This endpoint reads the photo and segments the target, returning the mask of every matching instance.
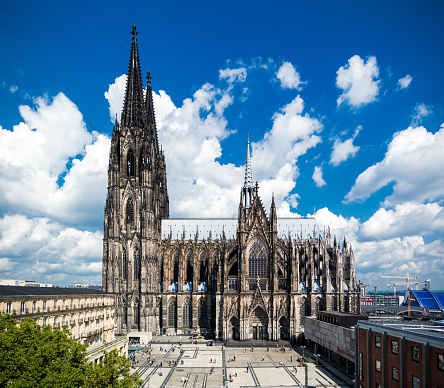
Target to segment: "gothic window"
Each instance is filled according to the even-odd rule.
[[[126,217],[127,225],[133,227],[134,225],[134,209],[133,202],[131,198],[129,198],[126,205]]]
[[[179,251],[176,251],[175,255],[174,256],[172,272],[173,272],[173,280],[174,282],[178,282],[179,268]]]
[[[207,280],[207,256],[206,252],[203,252],[200,257],[200,273],[199,280],[202,282],[206,282]]]
[[[137,325],[139,324],[139,310],[138,306],[134,306],[133,312],[134,318],[134,324]]]
[[[192,282],[193,280],[193,260],[192,253],[190,252],[187,257],[186,268],[186,281],[188,282]]]
[[[139,248],[136,248],[134,252],[134,280],[138,280],[140,277],[140,253]]]
[[[304,298],[301,302],[300,307],[300,324],[301,326],[304,325],[305,320],[305,316],[310,316],[309,305],[307,299]]]
[[[177,307],[176,300],[177,299],[173,298],[169,301],[168,308],[168,326],[170,327],[174,327],[176,326],[177,316]]]
[[[264,246],[257,239],[250,248],[249,253],[249,277],[266,277],[266,254]]]
[[[201,299],[199,303],[198,310],[198,325],[201,327],[207,327],[207,304],[205,300]]]
[[[135,176],[135,160],[133,151],[130,149],[127,154],[127,174],[130,178],[130,176]]]
[[[183,308],[183,326],[186,327],[192,327],[192,312],[191,303],[190,299],[187,298],[184,303]]]

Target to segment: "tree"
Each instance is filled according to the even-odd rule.
[[[88,346],[70,338],[68,330],[63,331],[46,326],[42,328],[31,319],[26,319],[22,322],[18,323],[9,315],[3,313],[0,317],[0,387],[17,388],[35,387],[50,388],[56,387],[61,388],[81,387],[88,388],[117,387],[137,387],[141,386],[141,381],[136,374],[130,375],[130,361],[120,355],[115,351],[105,354],[104,360],[98,364],[88,363],[85,351]]]

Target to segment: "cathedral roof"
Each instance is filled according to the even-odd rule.
[[[182,239],[183,233],[185,233],[185,239],[195,239],[197,233],[198,240],[207,239],[211,236],[212,240],[221,239],[224,233],[226,239],[236,239],[238,218],[185,218],[179,219],[170,218],[162,220],[162,238],[166,239],[171,237],[172,240]],[[290,236],[297,239],[304,238],[314,238],[313,233],[316,232],[316,236],[319,236],[321,229],[314,218],[304,217],[295,217],[293,218],[278,218],[277,228],[278,232],[278,237],[286,239]]]

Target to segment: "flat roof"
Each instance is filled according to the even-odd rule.
[[[0,285],[0,296],[56,296],[79,295],[114,295],[114,294],[94,289],[80,288],[73,288],[51,287],[37,287],[15,286],[6,286]]]
[[[383,332],[384,331],[391,335],[395,336],[404,337],[417,340],[418,342],[427,340],[428,342],[433,344],[435,347],[444,348],[444,328],[438,325],[426,324],[422,321],[406,321],[393,323],[377,323],[366,321],[358,321],[357,326],[363,328],[369,328],[375,331]]]

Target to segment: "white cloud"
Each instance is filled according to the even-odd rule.
[[[341,163],[345,161],[350,157],[354,157],[358,151],[359,151],[360,147],[353,144],[354,139],[359,133],[362,128],[360,125],[355,131],[352,137],[342,142],[338,139],[335,139],[329,163],[333,165],[333,166],[337,166]]]
[[[227,79],[228,83],[231,84],[235,82],[245,82],[247,75],[247,70],[245,67],[243,67],[232,69],[230,68],[219,70],[219,79]]]
[[[77,278],[89,282],[97,282],[101,277],[102,240],[104,235],[99,232],[82,231],[56,223],[45,217],[28,218],[22,215],[7,215],[0,219],[0,257],[4,256],[0,261],[0,270],[9,271],[10,276],[15,278],[51,282],[60,277],[68,279]]]
[[[401,236],[418,235],[424,236],[437,232],[444,232],[444,209],[437,203],[422,204],[414,202],[406,202],[401,204],[397,204],[394,209],[387,210],[383,208],[379,209],[372,217],[363,224],[361,234],[362,239],[388,239]]]
[[[20,112],[24,120],[10,131],[0,127],[0,198],[4,207],[10,212],[18,211],[24,214],[48,216],[58,220],[74,223],[79,222],[85,224],[97,222],[105,196],[107,173],[107,162],[109,151],[109,140],[104,135],[92,134],[87,131],[82,115],[77,108],[64,94],[60,93],[51,102],[46,98],[35,98],[36,110],[28,106],[20,106]],[[68,163],[73,166],[67,168]]]
[[[18,89],[18,87],[16,85],[12,85],[10,88],[10,91],[13,95]]]
[[[355,55],[348,60],[348,64],[342,67],[337,71],[336,86],[344,91],[337,100],[337,106],[340,106],[344,102],[355,108],[359,108],[361,106],[375,101],[378,94],[380,81],[378,80],[379,74],[379,69],[377,65],[376,57],[372,56],[368,57],[366,63],[359,55]]]
[[[323,171],[321,166],[316,166],[313,173],[312,178],[315,182],[317,187],[322,187],[326,185],[326,183],[322,175],[323,175]]]
[[[338,240],[342,240],[344,236],[346,237],[349,242],[355,242],[358,236],[360,228],[360,224],[359,220],[354,217],[346,218],[341,215],[337,215],[333,213],[327,208],[322,208],[316,211],[316,215],[315,217],[321,228],[330,228],[332,236],[336,236]]]
[[[301,79],[299,74],[296,70],[294,66],[289,62],[284,62],[281,66],[275,76],[280,80],[282,88],[295,89],[300,90]]]
[[[384,206],[391,206],[398,203],[407,202],[417,202],[432,201],[443,197],[444,177],[440,170],[444,163],[444,126],[441,126],[440,130],[434,134],[428,131],[423,127],[409,128],[394,135],[383,160],[371,166],[359,175],[350,191],[345,198],[346,202],[364,200],[383,187],[394,182],[393,193],[385,199]]]
[[[126,86],[127,75],[123,74],[115,79],[114,83],[110,84],[108,90],[104,93],[105,97],[108,101],[109,105],[110,118],[112,123],[114,124],[116,119],[116,114],[118,122],[120,122],[120,118],[123,108],[124,95]]]
[[[398,90],[404,89],[408,88],[412,80],[412,78],[410,75],[406,75],[406,76],[398,80],[397,87]]]
[[[432,113],[432,107],[422,103],[416,105],[414,109],[414,113],[412,115],[412,126],[418,126],[422,121],[422,119],[428,116]]]

